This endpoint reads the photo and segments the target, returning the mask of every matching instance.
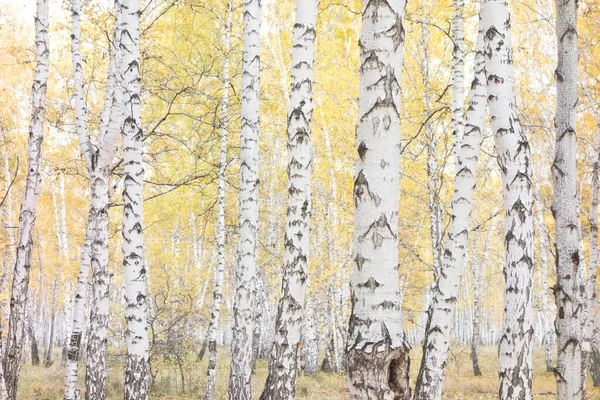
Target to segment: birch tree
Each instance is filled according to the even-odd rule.
[[[81,153],[85,161],[90,184],[90,206],[85,237],[81,253],[81,259],[73,309],[73,321],[67,354],[64,400],[73,400],[78,397],[77,384],[78,364],[86,320],[85,315],[85,305],[89,280],[90,266],[92,270],[92,291],[90,309],[90,326],[88,342],[88,356],[86,360],[86,397],[91,400],[105,398],[106,364],[106,339],[109,309],[108,238],[109,181],[113,157],[116,151],[120,134],[121,90],[117,80],[116,68],[119,55],[119,30],[121,18],[121,0],[115,0],[115,25],[107,76],[105,97],[97,142],[93,144],[88,131],[86,121],[86,110],[83,87],[83,71],[80,50],[80,21],[81,5],[80,0],[72,0],[72,39],[71,46],[74,76],[76,121]]]
[[[469,228],[473,206],[473,199],[486,110],[485,60],[483,50],[483,31],[479,29],[476,46],[475,67],[470,94],[469,104],[466,114],[466,123],[460,146],[456,147],[455,162],[454,192],[452,203],[452,212],[447,244],[443,256],[441,270],[433,290],[433,297],[428,312],[428,318],[423,346],[423,356],[415,391],[415,396],[420,399],[442,399],[444,371],[448,358],[451,331],[457,302],[460,279],[464,269],[465,258],[469,243]],[[459,124],[455,122],[457,131]],[[454,139],[459,140],[457,134]]]
[[[528,399],[532,397],[533,299],[533,245],[534,241],[533,222],[533,204],[531,160],[528,138],[519,121],[514,90],[514,81],[512,63],[512,49],[510,33],[510,17],[507,0],[482,0],[481,7],[483,34],[485,41],[485,65],[488,90],[488,105],[502,179],[504,210],[504,222],[506,259],[504,269],[504,321],[499,346],[499,399]]]
[[[405,33],[403,23],[406,4],[404,0],[388,0],[381,1],[363,0],[362,5],[362,28],[360,36],[360,76],[357,133],[357,157],[355,166],[354,195],[355,210],[354,225],[354,265],[352,283],[352,312],[350,317],[348,347],[348,380],[351,399],[409,399],[409,349],[402,326],[398,264],[398,224],[400,165],[399,149],[400,145],[401,79]]]
[[[215,395],[217,352],[217,335],[220,323],[220,315],[222,300],[222,291],[225,262],[225,195],[226,185],[225,176],[227,160],[227,126],[229,95],[229,58],[232,12],[232,0],[228,0],[227,17],[223,39],[225,51],[223,69],[223,84],[221,106],[221,119],[220,152],[218,175],[218,223],[217,232],[217,266],[214,279],[213,300],[209,326],[207,334],[209,357],[207,371],[207,383],[205,400],[213,400]]]
[[[572,0],[556,1],[556,26],[558,59],[555,74],[557,89],[556,114],[555,118],[556,134],[555,155],[552,170],[554,186],[552,210],[555,219],[557,280],[555,288],[555,300],[557,307],[556,327],[558,355],[555,375],[557,383],[557,398],[561,400],[582,399],[581,382],[581,302],[579,274],[582,252],[580,241],[579,228],[576,157],[577,151],[576,120],[578,98],[577,71],[578,57],[577,42],[577,0]]]
[[[121,55],[118,65],[119,82],[122,88],[123,113],[121,121],[124,154],[123,159],[123,224],[122,228],[123,242],[124,294],[126,309],[125,315],[127,326],[125,336],[127,347],[127,358],[125,376],[124,398],[128,400],[146,400],[148,396],[148,367],[149,347],[147,327],[147,313],[146,290],[147,271],[144,255],[143,208],[143,182],[144,178],[141,113],[140,39],[139,22],[140,9],[139,0],[122,0],[122,21],[120,31],[120,44]]]
[[[540,250],[540,259],[541,263],[540,270],[541,297],[542,303],[542,317],[544,321],[544,344],[546,368],[547,372],[553,372],[554,369],[552,357],[553,329],[551,318],[550,307],[548,295],[548,259],[547,255],[548,241],[544,230],[546,229],[543,216],[543,212],[541,204],[541,193],[538,182],[534,184],[538,200],[535,205],[536,213],[536,219],[537,231],[539,236]]]
[[[260,400],[294,400],[295,392],[299,348],[301,341],[301,329],[303,324],[306,284],[308,269],[311,204],[311,126],[314,105],[312,97],[314,54],[318,0],[297,0],[292,45],[290,101],[288,107],[287,131],[288,145],[288,203],[284,243],[283,274],[281,294],[277,313],[275,335],[269,361],[269,372]]]
[[[586,297],[585,299],[582,344],[582,381],[581,386],[583,391],[582,398],[585,398],[588,372],[592,363],[592,356],[595,348],[597,352],[597,346],[594,342],[593,338],[596,321],[596,285],[598,261],[598,207],[600,191],[600,150],[594,149],[596,159],[592,166],[590,210],[589,218],[590,230],[589,257],[589,267],[587,279],[585,283],[586,289]],[[600,117],[596,112],[593,114],[596,125],[596,143],[600,143]],[[589,95],[586,90],[586,95]]]
[[[16,400],[18,377],[23,347],[25,342],[26,314],[28,295],[29,275],[33,246],[33,234],[36,217],[41,177],[41,168],[42,146],[46,108],[46,96],[49,68],[49,0],[36,0],[35,30],[35,44],[36,64],[32,89],[32,111],[29,129],[27,164],[27,174],[24,195],[19,215],[18,234],[11,292],[9,324],[4,361],[4,371],[6,387],[9,400]]]
[[[258,206],[259,120],[261,0],[249,0],[244,2],[244,25],[243,30],[244,40],[242,58],[242,81],[240,175],[239,216],[239,235],[238,239],[236,281],[234,305],[234,319],[231,366],[229,386],[229,400],[251,400],[251,379],[253,355],[254,308],[256,294],[256,286],[257,272],[256,257],[258,218],[259,210]]]

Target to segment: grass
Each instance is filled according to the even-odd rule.
[[[495,347],[481,347],[479,359],[483,377],[473,377],[468,347],[459,347],[450,354],[447,370],[444,399],[465,399],[480,400],[497,398],[497,352]],[[150,395],[150,400],[185,400],[202,398],[205,386],[206,357],[204,362],[193,361],[187,364],[184,371],[186,386],[186,394],[182,393],[182,386],[179,369],[175,366],[166,364],[159,366],[155,386]],[[64,368],[56,364],[52,368],[36,367],[26,364],[21,369],[18,399],[37,400],[62,400],[63,391]],[[300,376],[297,382],[297,400],[339,400],[348,398],[345,375],[319,373],[314,376]],[[536,348],[534,352],[534,399],[549,399],[556,396],[556,386],[553,374],[546,372],[542,348]],[[227,400],[227,389],[229,370],[228,354],[221,348],[217,375],[216,400]],[[122,399],[122,366],[114,364],[109,369],[107,388],[108,399]],[[253,381],[253,398],[258,399],[267,374],[267,362],[260,359]],[[419,348],[411,351],[411,379],[413,387],[417,375],[421,352]],[[589,379],[588,399],[600,399],[600,389],[591,387],[591,379]],[[82,372],[79,386],[83,386]]]

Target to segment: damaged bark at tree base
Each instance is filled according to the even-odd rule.
[[[410,361],[408,348],[398,349],[392,349],[385,342],[371,346],[372,351],[366,351],[364,347],[360,349],[351,349],[348,353],[348,377],[350,389],[350,398],[364,400],[409,400],[411,396],[411,390],[409,386],[409,379]]]

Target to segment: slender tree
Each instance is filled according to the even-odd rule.
[[[227,6],[227,16],[223,38],[224,48],[225,48],[223,70],[223,88],[221,104],[221,120],[220,153],[218,176],[218,214],[217,249],[218,253],[217,260],[217,266],[214,279],[213,300],[209,326],[207,336],[209,356],[207,371],[207,383],[205,400],[213,400],[215,395],[217,352],[217,335],[220,323],[220,315],[222,300],[222,291],[225,262],[225,199],[226,184],[225,177],[227,161],[227,126],[229,99],[229,87],[230,83],[229,70],[229,59],[232,13],[232,0],[229,0]]]
[[[242,88],[240,173],[239,222],[239,233],[237,253],[237,260],[232,351],[229,391],[229,400],[251,400],[251,381],[253,353],[254,309],[257,273],[256,257],[258,218],[258,209],[259,119],[260,48],[261,0],[246,0],[244,6],[244,46],[242,56]]]
[[[351,399],[409,399],[409,348],[402,326],[398,264],[398,216],[399,202],[401,79],[405,33],[403,23],[406,4],[404,0],[364,0],[362,8],[362,30],[360,36],[360,61],[359,110],[357,128],[357,156],[355,168],[354,193],[355,212],[354,225],[354,267],[352,281],[352,311],[350,319],[348,347],[348,379]]]
[[[551,319],[551,312],[548,293],[548,259],[547,254],[548,242],[545,230],[546,228],[544,221],[541,199],[541,193],[538,182],[536,180],[535,185],[537,200],[535,205],[536,217],[537,233],[539,237],[540,264],[540,278],[542,307],[543,329],[546,368],[547,372],[553,372],[554,368],[553,366],[552,353],[553,333],[554,329]]]
[[[588,274],[586,282],[586,298],[585,300],[582,343],[582,398],[585,398],[585,392],[587,384],[587,378],[588,372],[593,361],[592,358],[594,350],[597,346],[594,342],[593,338],[596,321],[595,309],[596,307],[596,284],[598,261],[598,207],[600,191],[600,150],[596,148],[594,151],[596,158],[592,166],[590,210],[589,219],[590,228],[589,261]],[[600,143],[600,116],[594,111],[593,116],[596,123],[596,143]]]
[[[73,400],[78,397],[77,384],[78,363],[85,326],[85,305],[89,280],[90,266],[92,270],[92,289],[90,309],[90,326],[88,342],[88,356],[86,360],[86,398],[103,400],[105,396],[106,365],[106,338],[109,311],[108,296],[109,277],[108,270],[108,228],[109,180],[113,157],[116,151],[120,134],[121,91],[117,81],[116,69],[119,52],[118,42],[120,38],[118,32],[120,26],[121,4],[120,0],[115,0],[115,25],[107,76],[106,90],[99,132],[96,144],[92,144],[86,122],[86,110],[83,86],[83,71],[80,50],[80,21],[81,5],[80,0],[72,0],[72,39],[71,46],[74,76],[76,123],[81,153],[86,163],[86,167],[90,181],[90,206],[85,237],[81,253],[80,266],[73,308],[72,329],[67,351],[64,400]]]
[[[36,64],[32,89],[32,114],[29,128],[28,149],[28,164],[25,191],[19,215],[18,237],[16,244],[16,253],[11,292],[9,325],[4,362],[4,370],[7,393],[10,400],[16,399],[19,372],[21,359],[25,338],[26,311],[27,307],[29,276],[33,246],[33,234],[36,216],[41,176],[41,156],[46,106],[45,105],[49,68],[49,0],[36,0],[35,39]]]
[[[269,372],[260,400],[291,400],[295,398],[295,391],[299,349],[301,342],[301,331],[303,324],[305,297],[309,252],[310,218],[312,210],[310,181],[312,160],[311,153],[311,126],[314,104],[312,99],[314,54],[318,0],[297,0],[295,20],[292,43],[292,55],[291,88],[288,109],[287,136],[288,140],[288,202],[284,248],[282,290],[277,313],[275,335],[269,361]]]
[[[450,341],[450,334],[453,323],[461,275],[464,270],[465,257],[469,246],[469,232],[475,185],[486,110],[485,61],[483,51],[483,34],[480,28],[476,45],[475,68],[470,93],[469,105],[466,114],[466,123],[460,146],[456,148],[455,161],[454,193],[452,203],[452,212],[446,249],[443,256],[441,270],[433,290],[433,297],[428,312],[428,318],[423,346],[423,356],[415,391],[416,399],[442,399],[444,369],[447,363]],[[455,121],[456,129],[459,130],[459,123]],[[454,139],[458,141],[458,134],[454,134]]]
[[[505,251],[506,255],[504,270],[504,316],[502,332],[499,345],[499,399],[528,399],[532,397],[533,301],[534,238],[533,223],[533,205],[532,170],[530,150],[528,139],[519,121],[514,90],[514,81],[512,63],[512,49],[510,33],[510,16],[507,0],[482,0],[481,7],[483,34],[485,41],[485,65],[488,90],[488,105],[502,179],[504,206]]]
[[[141,112],[140,39],[139,22],[140,9],[138,0],[122,0],[122,21],[120,31],[120,44],[121,56],[118,66],[119,82],[122,88],[122,97],[124,114],[121,120],[124,153],[123,158],[123,224],[122,229],[123,241],[124,295],[126,310],[125,316],[127,325],[125,337],[127,345],[127,358],[125,374],[124,399],[129,400],[146,400],[148,396],[148,368],[149,346],[147,327],[147,312],[146,289],[147,272],[144,254],[143,209],[143,182],[144,178]]]
[[[581,346],[582,298],[579,290],[581,284],[580,263],[583,264],[579,230],[580,225],[578,212],[576,156],[577,152],[576,117],[578,98],[577,2],[576,0],[556,0],[556,26],[558,59],[555,74],[557,89],[557,97],[555,123],[556,129],[556,139],[555,154],[552,170],[554,186],[552,210],[555,219],[557,283],[554,290],[557,313],[555,322],[558,353],[556,369],[557,395],[558,400],[582,399],[581,376]]]

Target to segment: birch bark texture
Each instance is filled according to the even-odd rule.
[[[127,326],[125,336],[127,347],[127,358],[125,375],[124,398],[128,400],[146,400],[148,396],[148,367],[149,345],[147,327],[147,312],[146,289],[147,272],[144,254],[143,207],[143,181],[144,177],[141,112],[140,40],[139,23],[140,8],[138,0],[122,0],[122,21],[120,31],[120,46],[121,54],[118,71],[122,90],[124,115],[122,121],[123,153],[123,224],[122,228],[123,242],[124,294],[126,310],[125,315]]]
[[[403,24],[406,2],[402,0],[363,0],[362,5],[362,28],[360,36],[360,75],[357,132],[357,153],[353,194],[355,206],[354,228],[354,264],[352,280],[352,309],[349,326],[347,371],[351,400],[388,400],[409,399],[411,394],[409,386],[410,348],[403,332],[398,271],[398,225],[400,166],[400,147],[401,79],[405,33]]]
[[[318,0],[297,0],[292,43],[292,56],[291,87],[287,126],[288,144],[288,203],[284,246],[282,291],[277,313],[275,335],[269,361],[269,370],[264,389],[260,397],[261,400],[294,400],[295,391],[299,350],[304,316],[305,296],[308,272],[310,221],[312,209],[310,184],[312,157],[311,125],[314,106],[312,95],[314,55]]]
[[[528,139],[519,121],[514,90],[514,82],[512,62],[512,47],[510,33],[510,16],[507,0],[482,0],[481,5],[482,22],[485,47],[485,64],[488,93],[488,104],[502,181],[503,191],[505,247],[506,256],[504,268],[504,315],[502,331],[499,344],[499,399],[532,399],[533,299],[534,242],[533,213],[532,163]]]
[[[35,30],[35,42],[36,64],[32,89],[32,111],[29,129],[28,146],[28,165],[24,196],[19,215],[18,234],[11,292],[9,324],[4,361],[5,382],[9,400],[16,400],[18,377],[23,347],[25,342],[25,331],[29,276],[33,246],[33,232],[36,218],[40,184],[41,180],[41,168],[42,146],[46,108],[46,96],[49,68],[49,0],[36,0]]]
[[[555,118],[556,136],[555,157],[551,168],[554,186],[552,210],[555,220],[557,281],[554,290],[557,313],[555,322],[558,353],[555,374],[557,385],[557,399],[562,400],[582,399],[581,376],[581,349],[582,295],[579,289],[584,283],[580,281],[580,268],[583,268],[582,252],[579,233],[580,225],[578,212],[576,156],[577,152],[576,119],[578,97],[577,0],[561,0],[556,2],[557,66],[555,73],[557,89],[556,114]]]
[[[227,161],[227,128],[229,97],[229,62],[230,40],[232,21],[232,0],[228,0],[227,16],[223,38],[225,51],[223,69],[223,84],[221,106],[220,157],[218,175],[218,216],[217,249],[218,253],[217,260],[217,267],[214,279],[213,300],[209,328],[207,333],[209,356],[207,371],[207,385],[204,400],[213,400],[215,395],[217,352],[217,335],[220,323],[220,315],[222,300],[222,291],[225,263],[225,218],[226,184],[225,177]]]
[[[246,0],[244,4],[243,25],[242,83],[241,125],[240,178],[239,213],[239,234],[237,252],[237,263],[234,305],[234,319],[229,388],[229,400],[251,400],[251,380],[253,356],[254,309],[256,294],[257,271],[256,256],[258,221],[259,210],[258,205],[259,195],[258,178],[259,156],[259,124],[260,56],[261,0]]]
[[[475,66],[466,118],[464,133],[455,155],[455,171],[451,218],[447,244],[443,256],[441,270],[433,290],[433,297],[428,310],[428,318],[423,346],[423,356],[415,391],[416,399],[442,399],[444,370],[448,360],[450,337],[457,302],[460,280],[464,269],[465,259],[469,245],[469,232],[476,180],[476,176],[482,140],[487,101],[487,88],[485,82],[485,65],[483,32],[480,27],[476,43]],[[458,140],[456,135],[453,139]]]

